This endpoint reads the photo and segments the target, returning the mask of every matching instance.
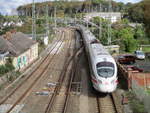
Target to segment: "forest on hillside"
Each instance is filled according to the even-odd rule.
[[[129,3],[125,4],[121,2],[112,2],[110,7],[109,2],[108,2],[101,0],[93,0],[93,2],[63,2],[58,1],[50,2],[35,3],[36,13],[36,28],[37,34],[41,34],[46,32],[46,27],[45,29],[46,21],[46,10],[48,7],[49,23],[50,27],[54,26],[54,18],[49,18],[52,16],[54,17],[54,13],[56,10],[56,16],[59,17],[63,18],[70,17],[75,18],[75,14],[77,18],[82,18],[85,13],[90,12],[97,11],[108,12],[109,8],[113,9],[110,11],[117,12],[121,12],[122,14],[122,20],[117,22],[112,25],[112,29],[110,31],[110,35],[111,33],[112,40],[117,40],[112,43],[126,46],[126,50],[122,49],[128,52],[129,51],[133,51],[138,45],[145,44],[149,44],[150,42],[150,0],[144,0],[138,3]],[[26,4],[28,5],[20,6],[17,8],[19,16],[19,17],[15,18],[14,16],[4,16],[0,14],[0,34],[3,34],[12,29],[16,29],[16,30],[27,34],[31,34],[32,32],[32,18],[31,20],[32,14],[32,4]],[[99,30],[96,28],[91,27],[92,30],[97,38],[101,38],[102,42],[107,45],[108,31],[108,22],[100,18],[93,18],[91,21],[99,26],[100,26],[99,23],[102,22],[102,27],[103,27],[101,36],[99,36]],[[15,21],[20,19],[24,22],[23,26],[19,27],[11,26],[3,26],[3,23],[8,22]],[[129,24],[132,23],[137,23],[141,26],[131,27]],[[66,25],[65,24],[65,23],[56,23],[60,26]]]
[[[49,16],[50,16],[54,15],[55,7],[57,11],[57,14],[62,16],[65,14],[70,15],[70,16],[76,13],[83,13],[95,11],[100,11],[105,12],[109,11],[109,2],[102,0],[93,0],[92,2],[90,1],[83,2],[71,1],[73,2],[58,1],[38,3],[36,3],[36,14],[37,18],[41,16],[44,16],[46,12],[46,5],[48,5],[48,10]],[[113,12],[122,12],[123,16],[123,18],[125,18],[129,19],[129,21],[137,23],[142,23],[145,25],[147,33],[150,37],[150,0],[142,0],[141,2],[133,4],[134,3],[129,3],[125,4],[121,2],[117,2],[113,1],[111,4],[111,8]],[[32,4],[26,4],[28,5],[20,6],[17,9],[19,15],[22,16],[32,16]]]
[[[69,2],[61,1],[56,1],[54,2],[50,2],[36,3],[36,15],[39,16],[43,15],[46,9],[46,5],[48,5],[49,15],[54,14],[54,11],[56,7],[57,9],[57,13],[61,13],[62,12],[66,14],[77,13],[85,12],[98,11],[100,10],[100,5],[101,3],[101,11],[103,12],[107,12],[109,7],[109,2],[104,1],[96,2],[92,2],[88,1],[84,2],[74,1]],[[28,4],[28,5],[21,6],[17,8],[17,10],[20,16],[21,15],[32,16],[32,4]],[[123,10],[123,3],[112,2],[112,8],[114,12],[115,12]]]

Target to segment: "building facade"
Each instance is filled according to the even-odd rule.
[[[89,21],[94,17],[101,17],[101,18],[109,20],[113,23],[118,21],[121,20],[121,13],[119,12],[91,12],[93,13],[89,13],[84,16],[84,20]]]
[[[7,34],[1,37],[0,38],[0,50],[1,54],[3,52],[9,52],[9,54],[4,57],[3,58],[3,63],[5,58],[6,60],[9,56],[10,57],[13,59],[12,63],[16,70],[23,69],[33,62],[35,60],[38,58],[38,44],[37,42],[33,40],[28,38],[27,35],[24,34],[20,32],[15,32],[17,33],[9,33],[9,35]]]

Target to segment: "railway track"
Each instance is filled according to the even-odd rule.
[[[99,97],[97,96],[96,100],[97,102],[97,112],[100,113],[123,113],[123,111],[120,103],[119,102],[115,92],[114,92],[110,94],[109,94]]]
[[[57,42],[52,48],[49,53],[49,55],[45,57],[41,64],[42,65],[40,65],[35,69],[37,70],[34,70],[31,74],[31,76],[28,76],[22,83],[22,84],[17,87],[7,96],[0,102],[0,105],[5,104],[6,101],[10,98],[11,98],[12,95],[24,85],[27,81],[27,80],[31,79],[31,77],[38,73],[38,75],[36,77],[31,83],[27,89],[25,89],[25,90],[21,96],[20,95],[11,107],[10,107],[6,113],[10,113],[15,107],[20,101],[21,103],[21,99],[22,101],[34,86],[37,81],[43,76],[44,76],[43,74],[46,70],[48,66],[48,64],[49,66],[51,62],[55,55],[58,51],[62,44],[62,42],[59,46],[59,47],[53,55],[51,55],[51,53],[58,44]],[[59,41],[63,42],[64,38],[60,38],[58,42],[61,42]],[[46,62],[46,66],[45,64]],[[40,69],[40,73],[39,71]]]
[[[50,112],[55,113],[53,112],[62,113],[66,113],[69,101],[71,89],[71,87],[75,73],[77,63],[76,56],[80,53],[82,49],[81,48],[77,50],[76,49],[73,55],[71,56],[70,57],[68,61],[65,65],[62,73],[60,76],[59,80],[58,81],[59,85],[55,87],[55,89],[53,95],[49,98],[49,102],[46,108],[45,113],[52,113]],[[76,46],[76,41],[75,44]]]
[[[58,81],[58,85],[55,87],[53,95],[49,97],[49,102],[46,108],[45,113],[47,113],[51,112],[53,107],[55,106],[53,106],[54,104],[54,102],[56,102],[56,97],[58,100],[57,93],[58,95],[61,89],[61,87],[65,78],[65,77],[67,70],[68,67],[72,59],[73,58],[69,58],[65,64],[65,66],[64,66],[62,71],[59,77]],[[61,99],[59,97],[59,102],[61,100],[61,104],[62,102],[64,99],[65,98],[61,98]],[[71,46],[71,44],[70,42],[68,49],[69,50]],[[63,108],[61,107],[59,106],[59,108]],[[59,105],[57,104],[55,104],[55,105]],[[63,90],[65,90],[64,88]]]
[[[74,61],[73,66],[71,71],[70,78],[67,90],[66,94],[67,92],[64,105],[63,110],[63,112],[61,113],[67,113],[67,109],[69,104],[69,100],[71,91],[72,84],[74,79],[77,67],[77,66],[79,59],[77,57],[79,53],[80,55],[80,52],[84,49],[83,48],[79,49],[74,59]]]
[[[44,113],[45,109],[46,106],[49,101],[48,102],[48,97],[52,97],[51,96],[54,91],[55,86],[56,85],[60,84],[58,82],[58,78],[59,78],[62,72],[63,68],[65,64],[65,63],[71,54],[68,51],[69,45],[71,44],[71,48],[72,46],[73,44],[70,40],[68,36],[68,34],[72,31],[68,30],[65,34],[65,43],[63,43],[63,48],[58,53],[53,60],[50,66],[49,65],[49,69],[46,73],[46,76],[42,77],[42,78],[35,86],[32,91],[32,93],[28,96],[26,100],[21,103],[24,103],[25,105],[22,110],[22,112],[33,113],[31,112],[40,113]],[[42,92],[45,91],[48,93],[47,95],[37,94],[37,92]],[[52,84],[50,83],[55,84],[55,85],[49,85],[47,84]],[[71,49],[71,53],[72,51],[72,47]],[[30,107],[31,106],[33,107]]]

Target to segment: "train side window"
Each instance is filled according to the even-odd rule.
[[[101,62],[96,65],[97,69],[97,72],[100,77],[109,78],[107,77],[112,77],[114,75],[115,69],[114,64],[110,62]]]

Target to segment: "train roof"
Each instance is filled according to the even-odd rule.
[[[87,40],[89,42],[90,42],[96,39],[94,35],[88,30],[84,33],[87,33],[85,35],[87,36],[83,38],[87,38],[84,40]]]
[[[95,44],[91,44],[92,50],[93,48],[93,54],[94,52],[95,56],[104,55],[110,55],[106,49],[102,46],[102,44],[97,43]]]
[[[113,57],[110,55],[108,51],[104,48],[102,44],[97,43],[95,44],[91,44],[92,54],[92,58],[93,56],[95,60],[98,61],[114,61]]]

